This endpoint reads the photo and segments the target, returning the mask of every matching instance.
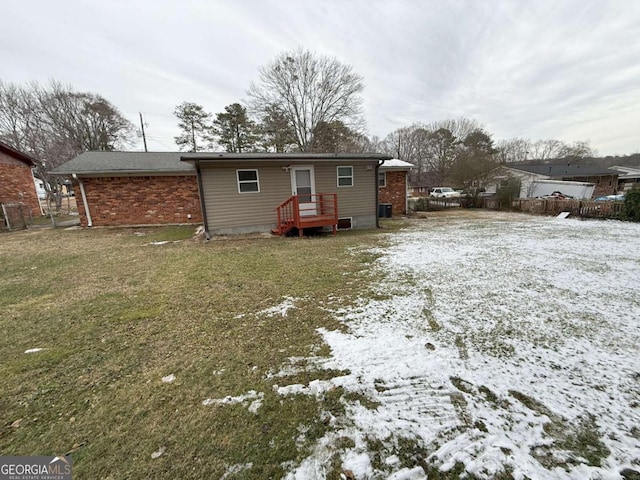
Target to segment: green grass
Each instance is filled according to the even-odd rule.
[[[253,462],[253,467],[238,472],[233,478],[280,478],[285,472],[282,463],[300,461],[328,428],[321,418],[322,410],[338,415],[344,408],[341,388],[328,393],[322,401],[307,396],[281,397],[273,391],[273,384],[303,383],[345,373],[309,369],[291,378],[266,378],[266,374],[284,367],[290,357],[307,357],[327,352],[315,330],[319,327],[333,329],[341,327],[323,307],[338,292],[343,307],[368,290],[367,266],[375,259],[358,248],[381,241],[375,232],[350,232],[332,236],[298,239],[239,237],[205,244],[192,240],[193,227],[165,228],[78,230],[30,230],[3,235],[0,247],[0,307],[3,313],[0,319],[0,452],[4,455],[52,455],[73,451],[74,478],[220,478],[231,465]],[[202,405],[203,399],[242,395],[251,390],[265,393],[262,405],[254,415],[243,405]],[[286,296],[298,299],[286,317],[255,314],[280,302]],[[172,373],[177,379],[172,383],[162,383],[161,378]],[[150,457],[162,447],[166,449],[159,458]],[[42,348],[41,352],[25,354],[25,349]],[[340,464],[334,458],[334,477]]]

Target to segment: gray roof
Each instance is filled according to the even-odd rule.
[[[84,175],[111,174],[156,174],[165,173],[188,174],[195,173],[195,168],[191,164],[180,161],[181,152],[125,152],[103,151],[92,151],[83,153],[52,170],[51,174],[69,175],[73,174]]]
[[[69,175],[73,174],[82,175],[137,174],[188,174],[195,173],[195,168],[190,162],[197,160],[207,162],[211,161],[246,160],[256,161],[309,160],[317,161],[354,160],[387,160],[392,157],[380,154],[343,154],[267,153],[242,153],[208,152],[189,153],[183,152],[141,152],[94,151],[83,153],[54,169],[49,173],[61,175]]]
[[[189,162],[198,160],[208,162],[236,160],[265,161],[280,161],[285,160],[289,161],[302,160],[324,161],[347,160],[357,160],[368,161],[377,160],[382,161],[391,159],[393,157],[379,153],[278,153],[254,153],[256,152],[244,153],[210,152],[199,152],[197,153],[185,153],[181,154],[182,161]]]
[[[616,175],[620,172],[613,171],[601,166],[567,163],[561,163],[559,164],[543,164],[521,165],[506,165],[510,168],[540,175],[552,177],[570,177],[593,176],[603,176]]]

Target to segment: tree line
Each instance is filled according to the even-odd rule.
[[[595,151],[586,140],[570,144],[557,140],[532,140],[517,138],[495,142],[489,132],[477,121],[465,118],[449,119],[428,124],[418,123],[395,130],[382,139],[366,135],[362,106],[363,79],[348,66],[335,59],[299,49],[279,55],[273,62],[259,68],[259,79],[250,85],[245,103],[237,102],[224,107],[224,112],[212,114],[196,103],[186,101],[174,108],[181,134],[174,139],[182,150],[195,151],[222,148],[228,152],[275,152],[384,153],[414,164],[416,168],[410,174],[413,183],[435,185],[451,184],[459,187],[467,187],[480,180],[497,165],[534,159],[543,160],[554,158],[593,156]]]
[[[535,159],[541,160],[571,156],[586,157],[596,154],[587,141],[579,141],[569,144],[556,140],[531,140],[520,138],[498,141],[476,120],[464,118],[450,119],[401,127],[382,138],[367,136],[362,108],[363,78],[347,65],[334,58],[298,49],[280,54],[271,62],[258,69],[258,79],[247,88],[247,99],[225,106],[223,111],[213,114],[195,102],[183,102],[174,109],[180,134],[175,137],[176,146],[182,151],[223,150],[230,152],[279,152],[384,153],[414,164],[411,181],[418,184],[468,186],[499,164]],[[89,92],[80,92],[54,81],[44,87],[34,82],[23,86],[0,81],[0,140],[37,158],[39,176],[53,184],[46,172],[84,151],[93,150],[119,150],[129,148],[134,144],[136,129],[105,97]]]
[[[30,83],[23,86],[12,83],[6,83],[0,80],[0,141],[32,156],[36,161],[36,175],[44,181],[45,188],[55,201],[59,209],[61,201],[60,187],[64,179],[49,175],[50,170],[85,151],[98,150],[118,150],[130,147],[133,143],[135,130],[132,124],[120,113],[118,109],[102,96],[88,92],[78,92],[70,86],[53,81],[44,86],[37,83]]]

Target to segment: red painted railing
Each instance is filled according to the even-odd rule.
[[[337,194],[333,193],[319,193],[321,194],[293,195],[283,202],[275,209],[277,216],[277,226],[273,233],[279,235],[285,235],[294,228],[298,228],[299,236],[302,237],[304,228],[308,228],[326,226],[332,226],[332,230],[335,235],[337,230],[338,218]]]

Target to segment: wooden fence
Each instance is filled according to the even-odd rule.
[[[555,199],[515,199],[512,203],[512,210],[526,212],[535,214],[555,216],[562,212],[569,212],[573,217],[592,218],[621,218],[624,210],[624,202],[615,202],[611,201],[597,202],[591,200]]]
[[[412,201],[410,210],[425,211],[433,211],[451,208],[482,208],[494,210],[509,210],[541,215],[555,216],[562,212],[569,212],[573,217],[592,218],[621,218],[624,210],[624,202],[596,202],[592,200],[554,199],[515,199],[511,200],[494,197],[488,197],[445,199],[434,199],[426,197],[422,197]]]
[[[7,230],[9,231],[21,229],[33,224],[33,220],[29,209],[27,205],[20,203],[15,204],[0,204],[0,230]]]

